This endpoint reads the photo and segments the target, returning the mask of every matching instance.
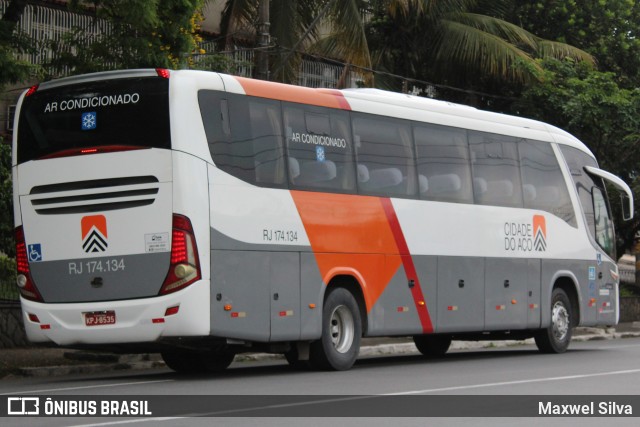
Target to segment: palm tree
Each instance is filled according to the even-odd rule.
[[[368,69],[371,65],[361,12],[361,0],[268,0],[269,5],[271,45],[269,51],[271,79],[290,83],[294,80],[302,52],[311,53],[323,53],[330,52],[332,57],[351,64]],[[221,27],[227,50],[236,45],[246,43],[255,46],[258,35],[256,30],[259,20],[259,4],[265,0],[227,0],[223,13]]]
[[[573,58],[578,61],[594,63],[594,59],[583,51],[568,45],[544,40],[517,26],[499,18],[504,15],[509,2],[504,0],[232,0],[227,0],[223,14],[222,29],[228,47],[244,40],[255,45],[259,3],[263,1],[270,1],[270,32],[273,40],[270,58],[273,80],[293,82],[302,52],[334,58],[365,70],[376,68],[418,79],[440,80],[463,79],[480,75],[503,81],[526,82],[539,77],[541,70],[536,58]],[[379,78],[378,85],[383,84],[383,79]]]
[[[522,83],[538,79],[542,72],[536,58],[569,58],[594,64],[593,57],[581,50],[566,44],[544,40],[518,26],[499,18],[505,15],[510,2],[504,0],[373,0],[371,4],[374,17],[368,24],[368,34],[375,67],[392,70],[405,76],[434,81],[462,81],[475,76],[482,76],[503,81]]]

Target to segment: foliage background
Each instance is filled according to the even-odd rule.
[[[269,49],[273,77],[291,81],[300,52],[289,55],[293,48],[323,57],[332,57],[372,73],[367,82],[398,91],[414,85],[432,88],[436,98],[469,104],[480,108],[542,120],[566,130],[580,138],[596,155],[602,167],[622,177],[635,191],[636,220],[625,223],[617,220],[619,253],[630,248],[640,227],[638,217],[640,202],[640,146],[640,0],[302,0],[298,1],[270,0],[272,44]],[[138,67],[198,68],[234,72],[234,66],[225,56],[206,51],[207,57],[196,66],[193,55],[201,55],[199,27],[206,0],[70,0],[69,10],[81,10],[111,24],[113,31],[107,36],[91,39],[83,29],[77,29],[58,42],[46,42],[58,53],[52,62],[39,67],[16,60],[15,53],[28,52],[37,45],[15,31],[16,20],[28,0],[13,0],[0,22],[0,90],[5,84],[55,74],[65,67],[73,67],[76,73]],[[221,49],[255,38],[259,0],[214,0],[225,4],[222,33],[218,39]],[[2,147],[0,250],[13,256],[8,144]],[[323,39],[315,18],[322,13],[329,32]],[[617,198],[611,193],[614,209],[618,209]],[[362,10],[371,18],[365,23],[362,19]]]

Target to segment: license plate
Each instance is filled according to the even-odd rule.
[[[110,325],[116,323],[116,318],[115,311],[105,311],[101,312],[90,312],[84,313],[85,325],[88,326],[93,326]]]

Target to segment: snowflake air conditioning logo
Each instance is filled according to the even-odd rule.
[[[547,242],[546,241],[546,221],[544,216],[540,215],[534,215],[533,218],[534,240],[534,246],[536,251],[542,252],[546,251]]]
[[[96,129],[97,123],[97,113],[95,112],[84,112],[86,113],[82,113],[81,120],[81,129],[84,130],[91,130]]]
[[[105,216],[101,215],[94,215],[81,218],[82,244],[83,250],[88,253],[97,252],[103,252],[108,248],[107,237],[107,225]]]

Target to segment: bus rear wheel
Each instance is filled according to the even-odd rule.
[[[169,351],[160,353],[164,362],[169,368],[179,373],[188,374],[206,372],[220,372],[226,369],[232,362],[235,356],[232,352],[208,351],[204,352],[184,351]]]
[[[573,324],[572,323],[572,307],[569,298],[564,290],[557,288],[552,291],[551,306],[551,321],[549,326],[545,329],[538,331],[534,337],[538,349],[543,353],[562,353],[566,351],[571,341]]]
[[[428,358],[435,358],[442,357],[448,350],[453,339],[449,336],[443,335],[418,335],[413,337],[414,343],[421,354]]]
[[[302,370],[309,367],[309,364],[307,360],[300,360],[298,348],[294,344],[293,347],[288,351],[284,353],[284,356],[289,365],[294,369]]]
[[[362,326],[359,308],[355,299],[349,291],[343,288],[336,288],[330,291],[324,302],[322,324],[322,334],[321,339],[312,343],[310,348],[309,361],[312,367],[327,370],[349,370],[353,365],[358,355],[362,332]]]

